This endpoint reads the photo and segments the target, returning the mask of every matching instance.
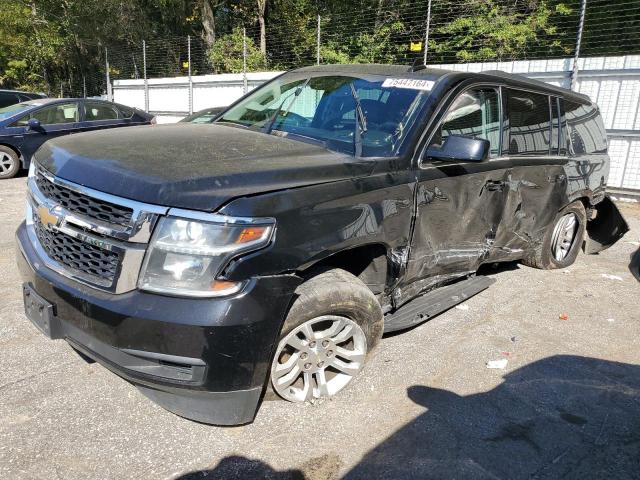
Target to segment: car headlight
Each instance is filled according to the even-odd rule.
[[[168,216],[161,219],[155,230],[148,248],[139,278],[138,287],[143,290],[184,296],[207,297],[234,294],[242,288],[244,282],[232,282],[217,278],[222,270],[233,257],[265,247],[270,243],[274,230],[274,221],[270,219],[253,220],[247,224],[240,219],[221,217],[220,221],[206,221]]]

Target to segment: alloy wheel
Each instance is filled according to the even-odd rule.
[[[0,152],[0,174],[7,174],[13,170],[14,166],[14,159],[8,154],[4,152]]]
[[[363,367],[367,351],[367,344],[365,334],[359,325],[346,317],[327,315],[308,320],[285,336],[279,344],[272,364],[271,375],[274,391],[284,399],[294,402],[303,402],[319,398],[333,396],[346,387]]]
[[[567,256],[571,250],[574,243],[576,234],[579,225],[577,216],[573,213],[568,213],[559,219],[553,231],[551,245],[553,255],[556,261],[563,261]]]

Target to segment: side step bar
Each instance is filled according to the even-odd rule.
[[[393,312],[386,315],[384,319],[384,333],[394,332],[412,327],[425,321],[449,309],[488,288],[496,280],[483,276],[475,276],[465,280],[438,288],[414,299]]]

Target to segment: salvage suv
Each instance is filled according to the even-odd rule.
[[[502,72],[464,73],[415,67],[371,66],[319,66],[287,72],[240,99],[211,124],[184,124],[84,133],[48,141],[36,153],[29,172],[27,214],[17,232],[26,314],[51,339],[64,339],[88,361],[97,361],[139,388],[146,396],[176,414],[205,423],[232,425],[252,422],[262,397],[275,394],[294,403],[336,395],[357,375],[384,332],[410,328],[488,287],[492,280],[476,273],[482,264],[516,260],[544,270],[572,265],[580,249],[593,254],[611,245],[627,231],[626,223],[605,192],[609,168],[606,133],[597,107],[584,95]]]

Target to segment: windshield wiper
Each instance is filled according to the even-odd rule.
[[[268,123],[266,123],[262,130],[265,133],[270,134],[273,129],[274,125],[281,110],[284,104],[289,97],[283,99],[283,100],[278,108],[274,112],[270,118]],[[293,97],[286,110],[284,111],[282,116],[285,117],[289,112],[298,96],[306,86],[309,82],[311,78],[309,76],[301,86],[297,87],[294,93]]]
[[[350,85],[352,95],[356,105],[354,140],[354,153],[356,157],[362,157],[362,136],[367,130],[367,121],[357,91],[352,82]]]

